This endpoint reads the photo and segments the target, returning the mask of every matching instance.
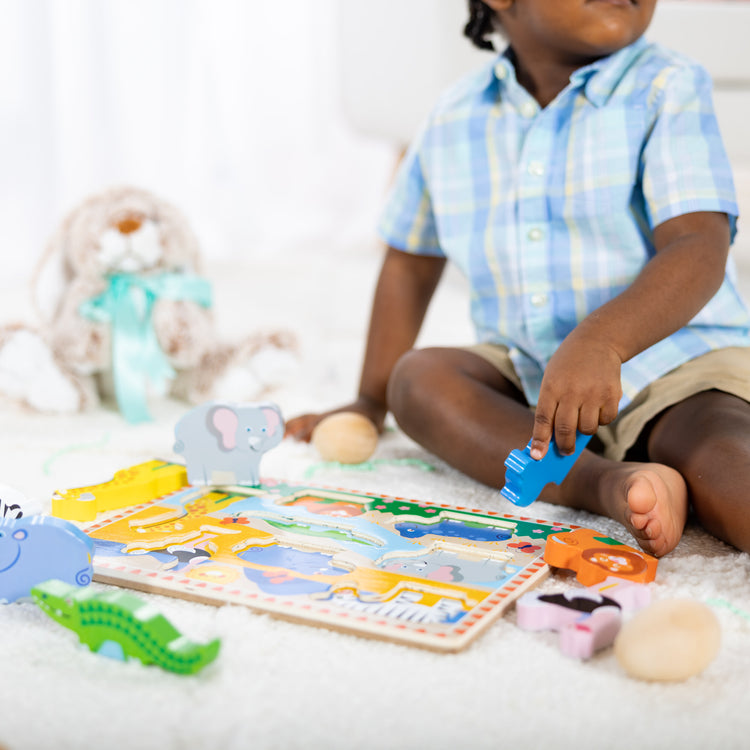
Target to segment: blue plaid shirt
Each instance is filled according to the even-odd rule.
[[[713,111],[710,78],[704,69],[681,56],[642,39],[612,55],[574,72],[567,87],[543,110],[518,82],[508,51],[452,88],[438,103],[403,162],[380,224],[380,234],[391,247],[413,253],[447,257],[463,271],[471,286],[471,313],[478,340],[507,345],[529,402],[536,404],[545,365],[569,332],[590,313],[626,288],[654,254],[653,227],[673,217],[694,211],[716,211],[728,214],[734,239],[738,212],[730,168]],[[721,289],[690,324],[626,362],[622,367],[623,407],[646,385],[679,365],[714,348],[748,345],[749,314],[737,291],[731,260]]]

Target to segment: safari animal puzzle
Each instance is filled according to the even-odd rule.
[[[133,507],[114,509],[84,528],[95,544],[94,580],[213,604],[236,603],[292,619],[444,651],[459,651],[502,613],[516,598],[546,576],[549,569],[543,558],[547,536],[577,528],[533,519],[338,489],[303,486],[265,479],[259,486],[195,487],[188,484],[185,474],[180,488],[155,497],[153,488],[165,486],[156,479],[163,473],[170,487],[181,468],[177,464],[154,461],[119,472],[112,483],[57,494],[57,505],[74,514],[76,502],[108,508],[108,492],[119,499],[131,484]]]

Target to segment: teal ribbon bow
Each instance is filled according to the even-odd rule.
[[[108,275],[108,288],[101,294],[79,305],[79,313],[90,321],[111,323],[112,336],[112,364],[116,396],[119,408],[129,423],[137,423],[152,419],[147,406],[146,390],[148,381],[157,392],[165,393],[168,383],[176,374],[159,345],[151,320],[154,303],[159,299],[188,300],[207,308],[211,306],[211,290],[209,282],[203,278],[174,272],[145,277],[127,273]]]

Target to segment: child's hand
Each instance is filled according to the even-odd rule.
[[[387,410],[384,406],[378,405],[368,400],[361,398],[351,404],[323,413],[314,413],[301,415],[288,421],[285,428],[285,437],[291,437],[297,440],[307,442],[311,440],[312,432],[319,422],[332,414],[343,412],[357,412],[368,418],[376,426],[378,433],[382,435]]]
[[[568,455],[575,451],[576,430],[586,434],[594,434],[599,426],[610,423],[617,416],[619,400],[622,394],[620,375],[622,360],[615,348],[600,339],[589,336],[579,327],[570,334],[552,357],[544,373],[539,400],[536,409],[530,452],[532,459],[539,460],[546,454],[553,432],[556,445],[561,454]]]

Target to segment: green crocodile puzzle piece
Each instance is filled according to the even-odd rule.
[[[62,625],[77,633],[80,641],[95,652],[124,659],[135,658],[146,664],[154,664],[166,670],[180,674],[194,674],[216,658],[220,647],[220,639],[215,639],[206,644],[195,643],[184,636],[160,613],[150,604],[125,591],[97,592],[71,585],[59,580],[50,580],[31,588],[31,595],[42,611]]]

